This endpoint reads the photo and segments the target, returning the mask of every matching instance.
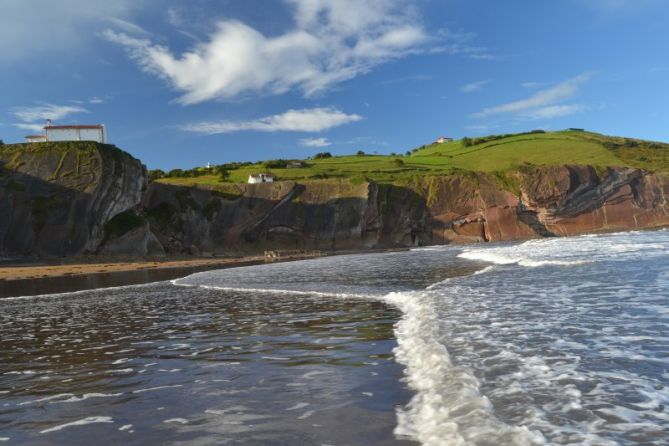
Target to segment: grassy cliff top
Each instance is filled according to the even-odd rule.
[[[304,168],[265,168],[262,163],[237,168],[229,171],[228,182],[247,182],[248,175],[268,171],[275,175],[281,180],[305,181],[326,178],[348,178],[356,181],[373,180],[379,182],[392,182],[406,180],[414,176],[441,175],[462,171],[502,172],[528,165],[591,165],[597,167],[636,167],[658,172],[669,172],[669,144],[618,137],[614,137],[583,131],[561,131],[557,132],[533,132],[509,135],[495,135],[478,138],[468,138],[443,144],[432,144],[413,150],[410,154],[393,156],[367,155],[339,156],[330,158],[309,160]],[[203,184],[214,186],[221,183],[217,174],[205,175],[189,178],[163,178],[158,181],[181,185],[198,185]]]

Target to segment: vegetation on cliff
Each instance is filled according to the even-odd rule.
[[[507,172],[528,166],[590,165],[600,169],[610,167],[636,167],[658,172],[669,172],[669,144],[618,137],[613,137],[585,131],[568,130],[557,132],[536,131],[509,135],[494,135],[478,138],[464,138],[458,141],[423,146],[407,153],[403,156],[395,154],[389,156],[364,154],[363,150],[351,156],[324,157],[320,154],[305,162],[303,167],[293,168],[287,165],[266,162],[225,165],[225,179],[221,178],[216,166],[211,171],[200,170],[198,175],[190,177],[164,177],[157,181],[183,186],[204,185],[215,187],[223,182],[240,183],[246,182],[248,175],[268,170],[282,180],[304,181],[331,178],[347,178],[357,182],[367,180],[384,183],[406,182],[414,177],[448,175],[461,171],[499,173],[503,176]]]

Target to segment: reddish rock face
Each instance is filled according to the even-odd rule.
[[[420,179],[403,186],[368,183],[354,185],[344,180],[297,184],[288,182],[246,187],[240,197],[233,199],[217,197],[213,192],[153,184],[145,198],[144,205],[150,216],[167,205],[172,212],[168,223],[150,218],[151,228],[169,252],[180,252],[193,245],[203,252],[244,252],[268,249],[308,249],[335,250],[512,240],[620,230],[652,228],[669,225],[669,177],[634,169],[609,169],[598,173],[594,168],[581,166],[527,168],[503,176],[470,173]],[[203,212],[213,200],[221,201],[215,213]]]

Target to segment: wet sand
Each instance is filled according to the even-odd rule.
[[[176,279],[200,271],[258,264],[265,263],[265,257],[261,255],[231,258],[212,258],[180,259],[153,261],[137,261],[94,263],[77,263],[58,265],[38,265],[32,264],[0,266],[0,298],[69,292],[147,283]],[[297,257],[282,260],[292,260]]]

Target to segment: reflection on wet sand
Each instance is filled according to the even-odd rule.
[[[12,299],[0,302],[0,335],[2,339],[0,373],[0,436],[25,444],[89,444],[98,437],[110,444],[146,444],[170,442],[185,444],[399,444],[392,434],[395,423],[394,408],[406,403],[411,395],[399,384],[402,370],[392,359],[393,325],[399,314],[394,310],[371,300],[344,300],[321,297],[239,293],[157,284],[50,298]]]

